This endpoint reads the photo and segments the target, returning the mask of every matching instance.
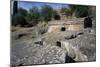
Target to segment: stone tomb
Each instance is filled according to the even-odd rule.
[[[50,21],[49,23],[49,27],[48,32],[59,32],[63,31],[61,32],[69,30],[70,31],[79,31],[83,29],[84,28],[83,24],[84,26],[83,21],[75,20],[64,20],[66,21],[62,20],[57,20],[59,21]]]

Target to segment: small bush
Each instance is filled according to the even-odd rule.
[[[61,20],[60,15],[55,15],[54,18],[56,20],[60,20],[60,18]]]
[[[44,23],[40,23],[37,25],[38,29],[38,34],[43,34],[47,32],[48,30],[48,25],[47,25]]]
[[[47,32],[48,28],[49,27],[43,27],[39,28],[39,29],[38,33],[41,34],[43,34]]]
[[[41,32],[41,34],[43,34],[47,32],[47,29],[42,29]]]

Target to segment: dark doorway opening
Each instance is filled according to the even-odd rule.
[[[92,26],[92,19],[89,17],[88,17],[84,19],[84,28],[91,28]]]
[[[75,60],[66,54],[65,59],[65,63],[75,63]]]
[[[66,29],[67,28],[63,27],[62,26],[61,31],[65,31]]]
[[[56,42],[56,46],[61,47],[61,43],[62,42],[58,41]]]

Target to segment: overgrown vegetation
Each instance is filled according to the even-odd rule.
[[[15,25],[19,25],[23,27],[24,26],[28,24],[26,20],[23,15],[22,15],[19,13],[15,14],[12,18],[12,25],[17,26]]]
[[[90,15],[90,8],[88,6],[78,5],[69,5],[69,8],[63,7],[61,8],[61,12],[65,14],[67,16],[71,16],[72,17],[73,16],[78,18],[81,17],[85,17]]]
[[[60,20],[61,18],[59,14],[56,9],[54,9],[49,5],[45,5],[40,8],[42,9],[40,9],[37,7],[32,7],[31,9],[27,10],[22,8],[18,8],[18,9],[14,15],[12,17],[12,25],[16,25],[14,26],[19,25],[24,26],[28,24],[30,26],[34,26],[38,24],[40,22],[45,22],[43,21],[47,22],[52,20],[52,19],[56,20]],[[91,14],[90,9],[88,6],[76,5],[68,5],[68,7],[63,7],[60,9],[59,9],[61,14],[64,15],[66,15],[67,19],[69,17],[73,18],[74,17],[80,18],[78,17],[85,17],[90,15]]]
[[[43,19],[43,20],[47,22],[51,20],[53,16],[53,8],[51,6],[47,5],[46,5],[42,7],[41,11],[41,15]]]
[[[62,12],[65,16],[66,14],[66,17],[72,17],[73,11],[72,12],[71,8],[62,7],[61,10],[61,14]]]
[[[70,7],[72,12],[74,13],[76,17],[84,17],[89,16],[89,12],[90,8],[89,10],[88,6],[78,5],[73,5],[75,6],[71,5],[68,7]]]
[[[32,24],[35,25],[39,22],[40,18],[40,13],[38,8],[37,7],[33,7],[29,10],[29,14],[28,17]]]

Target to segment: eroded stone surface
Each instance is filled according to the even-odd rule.
[[[69,31],[53,33],[46,33],[42,35],[39,35],[38,38],[36,34],[33,30],[33,32],[31,32],[32,30],[28,32],[28,30],[26,33],[25,29],[23,32],[21,32],[16,31],[12,32],[11,51],[11,65],[15,65],[16,66],[21,65],[19,66],[26,65],[31,65],[42,64],[46,64],[63,63],[67,63],[83,61],[95,61],[96,59],[96,40],[95,42],[96,38],[95,31],[94,29],[85,29],[87,30],[78,31],[80,32]],[[19,34],[20,34],[24,33],[28,35],[23,35],[22,37],[18,38]],[[61,47],[57,46],[57,41],[61,42]],[[41,40],[43,45],[42,45],[39,43]],[[73,35],[73,39],[72,37]]]

